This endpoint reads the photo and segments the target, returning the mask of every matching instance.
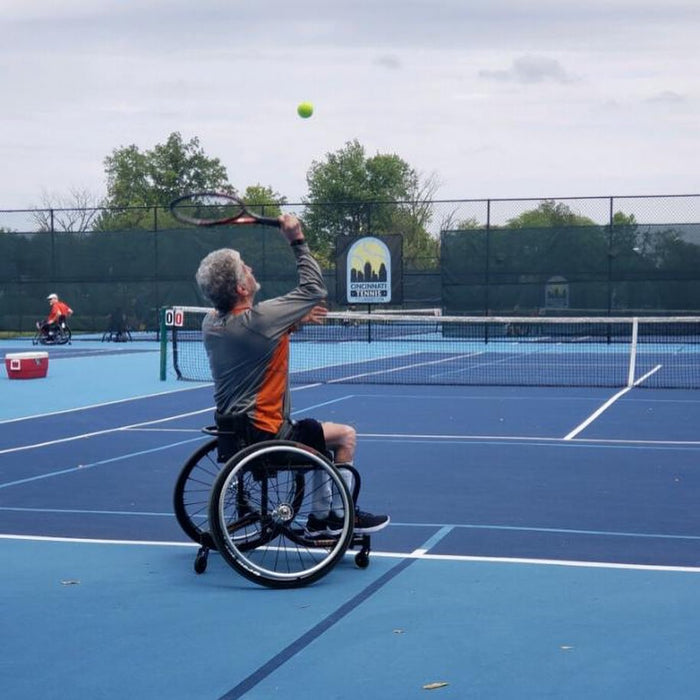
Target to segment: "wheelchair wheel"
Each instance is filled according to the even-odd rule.
[[[59,345],[69,344],[71,342],[72,334],[70,328],[64,325],[58,328],[54,337],[54,344]]]
[[[181,471],[176,482],[173,495],[173,505],[176,518],[181,528],[190,539],[208,549],[216,549],[216,545],[210,533],[208,510],[212,488],[222,466],[218,461],[218,440],[214,438],[201,445],[188,459]],[[236,524],[231,536],[242,550],[259,545],[259,534],[254,529],[241,527],[241,523],[245,523],[254,519],[245,497],[245,486],[241,483],[238,489],[239,499],[237,503]],[[303,474],[298,473],[295,478],[295,499],[303,498],[304,481]]]
[[[354,514],[353,501],[343,478],[334,465],[317,452],[301,444],[287,441],[268,441],[255,444],[239,452],[224,465],[213,486],[209,506],[209,523],[213,539],[220,553],[237,572],[255,583],[274,588],[293,588],[313,583],[328,573],[343,556],[352,541]],[[321,491],[338,497],[345,514],[341,531],[336,535],[311,538],[304,530],[308,517],[314,510]]]
[[[212,486],[221,467],[217,460],[217,438],[205,442],[191,455],[183,467],[176,482],[173,497],[173,504],[176,518],[180,526],[190,539],[202,545],[213,546],[209,533],[208,516],[207,511]]]

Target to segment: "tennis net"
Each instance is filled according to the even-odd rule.
[[[700,388],[700,317],[458,317],[425,313],[410,315],[375,313],[331,312],[323,325],[305,325],[291,335],[290,377],[293,384],[323,383],[566,386]],[[172,373],[180,379],[194,381],[212,381],[201,335],[201,321],[209,309],[194,307],[179,307],[181,325],[166,328],[161,345],[161,379]]]

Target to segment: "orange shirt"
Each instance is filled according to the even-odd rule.
[[[61,315],[68,317],[73,313],[72,309],[65,303],[59,300],[52,304],[47,320],[50,323],[57,323]]]

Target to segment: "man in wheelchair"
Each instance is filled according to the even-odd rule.
[[[202,326],[203,338],[215,386],[216,422],[221,432],[230,432],[231,424],[244,427],[249,442],[275,439],[293,440],[310,446],[322,453],[330,452],[349,489],[353,493],[353,462],[356,444],[356,430],[348,425],[307,419],[292,421],[289,385],[289,334],[301,323],[321,323],[327,311],[323,305],[327,292],[320,267],[309,251],[298,218],[284,214],[280,219],[282,234],[290,244],[297,263],[298,286],[283,296],[255,303],[255,295],[260,288],[251,269],[242,259],[239,252],[229,248],[213,251],[202,260],[196,274],[196,280],[202,292],[216,308],[205,316]],[[337,503],[332,502],[329,489],[328,500],[307,518],[306,533],[312,537],[334,536],[342,530],[344,516]],[[388,515],[376,515],[356,510],[353,530],[359,534],[375,532],[387,526],[390,519]]]
[[[46,298],[50,306],[50,310],[47,318],[43,321],[37,322],[37,327],[40,337],[40,341],[48,343],[61,342],[65,337],[66,341],[70,336],[67,326],[67,319],[74,313],[68,304],[60,300],[56,294],[52,293]]]

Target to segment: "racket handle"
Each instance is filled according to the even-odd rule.
[[[281,224],[277,217],[272,217],[258,216],[256,218],[258,223],[269,226],[280,228]]]

